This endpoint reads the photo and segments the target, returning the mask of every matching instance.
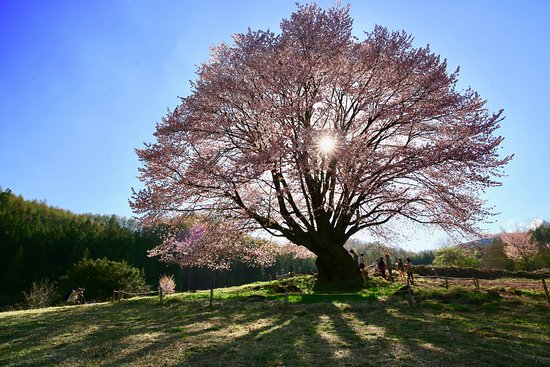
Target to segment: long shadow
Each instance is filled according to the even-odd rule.
[[[285,309],[279,305],[275,306],[266,304],[257,306],[263,308],[262,314],[271,316],[272,321],[269,325],[254,330],[225,343],[217,345],[199,356],[189,359],[186,363],[195,366],[207,365],[218,366],[229,366],[241,364],[246,361],[246,365],[256,366],[277,365],[318,366],[320,361],[330,360],[332,356],[332,346],[320,337],[316,329],[318,324],[317,312],[309,312],[295,305],[291,305]],[[254,322],[257,316],[251,314],[249,319],[240,321],[247,322]],[[317,310],[324,305],[316,305],[315,309]]]
[[[25,356],[20,360],[4,360],[5,364],[32,366],[66,363],[99,365],[107,359],[109,365],[130,364],[150,355],[160,354],[187,347],[184,338],[191,340],[203,339],[232,323],[252,325],[249,331],[233,339],[223,337],[215,344],[174,355],[168,364],[175,362],[184,365],[233,365],[248,359],[252,365],[259,365],[288,363],[305,366],[316,366],[328,363],[337,365],[344,361],[354,360],[354,351],[362,342],[339,314],[340,310],[330,303],[290,305],[286,310],[281,303],[264,303],[242,307],[236,302],[229,308],[204,309],[199,302],[186,302],[172,306],[161,306],[148,303],[135,303],[130,307],[124,303],[54,310],[44,314],[37,315],[31,323],[22,323],[5,336],[5,340],[11,340],[10,355]],[[327,330],[326,335],[334,334],[336,329],[342,334],[341,341],[327,340],[319,329],[319,325],[328,322],[319,319],[319,314],[327,317],[334,325],[334,330]],[[152,338],[139,345],[132,345],[132,336],[150,334]],[[204,323],[211,325],[190,332],[189,325]],[[268,319],[266,324],[256,328],[252,327],[260,319]],[[42,330],[36,333],[36,323],[50,324]],[[73,337],[71,340],[63,341],[64,335]],[[244,310],[253,310],[248,315]]]
[[[518,364],[544,365],[550,361],[550,338],[538,338],[531,335],[549,331],[550,318],[540,310],[520,326],[518,320],[527,320],[522,310],[514,310],[515,304],[501,304],[507,323],[496,325],[489,318],[495,314],[484,310],[483,305],[469,305],[466,311],[453,311],[444,305],[439,308],[424,306],[413,308],[399,302],[351,302],[304,304],[291,304],[286,308],[279,302],[243,303],[235,300],[209,309],[200,301],[186,301],[178,303],[161,305],[150,302],[138,302],[96,306],[60,310],[34,316],[32,322],[22,321],[10,330],[0,330],[1,351],[9,351],[10,359],[0,357],[0,364],[16,366],[37,366],[63,364],[88,365],[156,364],[189,366],[276,365],[318,366],[357,365],[361,366],[378,365],[382,362],[391,362],[393,366],[408,365],[466,365],[477,366],[494,365],[496,360],[502,360],[503,365]],[[63,342],[63,337],[72,335],[79,330],[83,333],[80,337]],[[519,333],[522,337],[521,341],[508,337]],[[495,353],[501,354],[503,359],[495,359]],[[44,323],[37,329],[32,325],[37,323]]]
[[[248,333],[228,343],[220,344],[185,362],[192,366],[211,365],[229,366],[240,364],[247,360],[246,365],[332,366],[347,365],[367,366],[378,365],[380,360],[385,360],[384,350],[388,347],[388,341],[377,338],[362,338],[352,325],[353,321],[343,315],[349,312],[331,303],[319,303],[315,304],[299,304],[291,305],[285,312],[278,308],[271,311],[279,312],[274,317],[274,324],[282,327],[268,326]],[[251,321],[257,316],[252,316]]]
[[[213,310],[185,321],[179,337],[204,340],[209,337],[211,345],[193,350],[189,353],[181,353],[173,352],[190,346],[176,338],[168,338],[140,349],[113,361],[114,365],[141,360],[144,355],[172,350],[172,363],[177,365],[210,366],[255,365],[259,366],[272,365],[292,365],[303,366],[338,365],[358,360],[354,350],[363,342],[348,325],[347,321],[339,315],[340,310],[331,304],[294,305],[284,308],[281,304],[261,303],[253,305],[248,304],[245,309],[237,304],[222,310]],[[320,316],[332,320],[334,327],[342,336],[336,341],[324,338],[318,326],[322,324],[328,324],[326,320],[319,320]],[[222,337],[213,337],[212,333],[223,332],[231,325],[237,323],[248,330],[240,336],[233,336],[230,330]],[[211,326],[189,331],[189,322],[195,323],[206,321]],[[327,335],[334,334],[334,330],[328,330]]]
[[[57,338],[61,339],[63,335],[83,333],[91,326],[88,321],[82,319],[91,313],[100,317],[103,311],[99,308],[106,305],[95,305],[93,312],[89,306],[82,306],[67,308],[58,308],[33,314],[27,314],[24,320],[19,320],[8,328],[1,327],[0,336],[0,365],[4,363],[12,363],[15,365],[43,365],[40,359],[43,355],[43,352],[48,350],[48,344],[52,345],[51,341]],[[10,355],[14,355],[18,358],[14,361],[3,360],[2,355],[7,355],[8,350]],[[54,345],[55,348],[60,349],[66,346],[71,347],[70,342],[61,342]],[[77,337],[75,339],[81,339]]]
[[[167,323],[181,319],[183,315],[171,314],[167,317],[157,306],[137,303],[130,307],[124,304],[113,304],[91,305],[55,309],[33,316],[31,320],[19,323],[8,330],[0,332],[2,344],[0,351],[4,350],[6,355],[14,356],[14,359],[3,359],[0,355],[0,365],[27,366],[35,366],[54,365],[71,362],[76,365],[97,365],[94,360],[103,358],[107,355],[117,353],[117,346],[134,333],[162,333],[166,327]],[[169,337],[164,337],[164,345],[168,342]],[[36,323],[46,325],[36,328]]]
[[[333,306],[335,311],[332,314],[333,321],[337,327],[340,337],[347,341],[349,345],[353,346],[352,350],[354,354],[349,356],[344,362],[350,362],[354,365],[369,366],[379,366],[381,362],[388,361],[388,352],[391,348],[391,342],[384,334],[386,330],[370,322],[370,315],[377,312],[377,308],[378,302],[374,303],[364,303],[355,302],[338,306]],[[399,358],[389,360],[393,366],[399,365]]]
[[[517,320],[526,318],[524,314],[518,314],[512,308],[508,309],[505,318],[510,321],[507,325],[493,321],[495,312],[486,312],[481,305],[471,305],[462,312],[453,310],[449,308],[435,309],[424,307],[411,308],[402,304],[379,307],[379,315],[369,315],[354,308],[355,317],[376,325],[385,331],[386,338],[389,342],[391,357],[405,362],[409,361],[422,365],[483,366],[508,365],[544,365],[550,363],[550,338],[544,338],[545,342],[541,343],[541,338],[528,337],[530,333],[537,333],[537,327],[522,326],[521,339],[517,340],[514,335],[518,335]],[[538,325],[548,325],[549,319],[547,315]]]

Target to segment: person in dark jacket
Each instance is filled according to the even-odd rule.
[[[380,257],[378,261],[378,269],[384,279],[386,279],[385,266],[384,258],[382,257]]]
[[[386,253],[385,256],[386,262],[386,266],[388,273],[388,279],[392,282],[394,282],[394,280],[392,272],[392,265],[390,257],[390,255]]]
[[[410,258],[407,257],[406,259],[405,266],[405,270],[407,273],[407,283],[409,284],[413,284],[414,282],[412,267],[412,264]]]

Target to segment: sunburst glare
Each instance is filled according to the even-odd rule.
[[[317,146],[318,149],[321,153],[328,154],[332,153],[336,148],[337,144],[337,142],[335,138],[331,136],[327,135],[325,135],[318,141]]]

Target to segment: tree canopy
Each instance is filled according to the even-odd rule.
[[[281,236],[316,253],[320,278],[331,279],[359,277],[342,245],[361,229],[381,233],[396,219],[437,225],[449,231],[475,233],[479,222],[491,214],[478,194],[490,187],[498,186],[503,167],[511,157],[500,158],[497,151],[503,138],[494,134],[503,118],[501,112],[489,113],[482,98],[473,89],[457,90],[458,70],[448,73],[447,63],[427,47],[414,48],[412,37],[403,31],[392,32],[378,25],[361,40],[353,36],[349,7],[335,6],[325,10],[314,4],[300,6],[288,19],[281,21],[281,33],[259,30],[233,36],[233,43],[212,47],[211,59],[199,67],[189,95],[156,126],[155,142],[136,150],[142,165],[140,178],[145,188],[134,192],[131,205],[147,224],[178,213],[215,213],[230,219],[246,230],[263,229],[275,236]]]

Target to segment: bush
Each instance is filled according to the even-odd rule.
[[[84,258],[77,263],[68,273],[60,278],[58,288],[60,294],[65,294],[72,289],[79,287],[85,288],[85,298],[88,300],[102,301],[110,299],[114,290],[121,290],[129,292],[139,292],[148,290],[144,280],[144,273],[138,269],[128,264],[124,261],[120,262],[109,260],[105,258],[101,259],[92,259]]]
[[[433,265],[438,266],[453,266],[467,268],[476,268],[479,266],[480,262],[477,257],[479,254],[475,251],[470,251],[460,248],[456,246],[452,246],[448,247],[444,247],[436,251],[434,260],[433,261]]]
[[[162,275],[159,279],[159,289],[161,289],[163,294],[171,294],[175,293],[176,283],[175,283],[173,275],[168,276],[166,275]]]
[[[33,282],[31,288],[27,294],[27,292],[23,292],[26,307],[32,309],[48,307],[53,305],[58,298],[56,293],[54,284],[47,279],[45,279],[38,282]]]

